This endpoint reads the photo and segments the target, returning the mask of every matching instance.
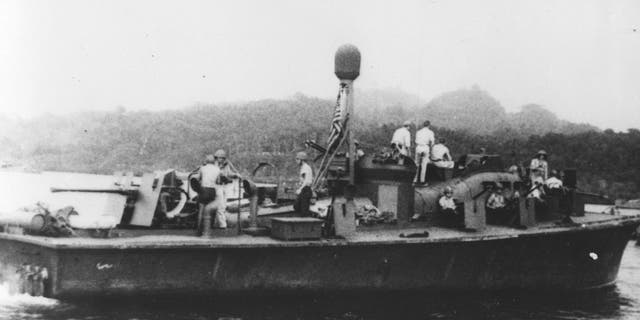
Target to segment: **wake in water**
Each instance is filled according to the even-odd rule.
[[[42,311],[53,309],[58,307],[60,301],[44,297],[36,297],[26,294],[12,293],[11,286],[8,282],[4,282],[0,284],[0,319],[33,319],[34,312],[38,315],[42,313]]]
[[[35,297],[27,294],[23,294],[13,293],[10,286],[8,282],[0,283],[0,309],[15,306],[46,306],[44,307],[54,306],[58,304],[58,300],[44,297]]]
[[[39,315],[44,311],[59,308],[59,301],[41,296],[33,296],[26,293],[19,293],[20,275],[16,272],[16,268],[6,265],[0,265],[0,319],[30,319],[39,318]]]

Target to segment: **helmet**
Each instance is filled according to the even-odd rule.
[[[411,126],[412,124],[413,123],[409,120],[407,120],[403,122],[403,126]]]
[[[499,182],[497,182],[496,185],[496,190],[501,190],[503,189],[503,185]]]
[[[214,163],[215,160],[214,155],[210,154],[207,154],[205,157],[205,162],[208,163]]]
[[[540,155],[545,155],[546,157],[547,153],[545,150],[539,150],[537,154]]]
[[[447,186],[446,188],[445,186],[444,193],[446,194],[453,193],[453,189],[449,186]]]
[[[226,158],[226,152],[222,149],[218,149],[214,154],[215,157],[218,158]]]
[[[296,160],[307,160],[308,157],[307,156],[306,152],[301,151],[296,154]]]

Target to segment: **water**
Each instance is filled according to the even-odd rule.
[[[608,288],[580,293],[552,295],[548,294],[514,293],[475,295],[466,294],[458,295],[384,294],[354,296],[260,297],[207,298],[198,299],[178,297],[154,298],[127,297],[118,300],[90,299],[79,301],[61,301],[53,299],[9,294],[6,286],[0,284],[0,319],[58,319],[73,320],[128,319],[132,320],[155,319],[341,319],[349,320],[370,319],[622,319],[635,320],[640,319],[640,246],[635,246],[635,242],[630,242],[625,251],[617,283]]]

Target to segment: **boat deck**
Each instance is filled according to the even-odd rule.
[[[58,249],[128,249],[139,248],[143,249],[162,248],[197,248],[278,247],[336,246],[351,245],[369,245],[379,243],[389,244],[462,241],[475,241],[493,239],[500,239],[560,232],[598,229],[623,224],[640,224],[640,210],[621,210],[615,215],[601,212],[597,209],[592,212],[587,212],[583,217],[572,217],[574,224],[562,224],[555,222],[540,223],[536,226],[523,230],[508,227],[488,225],[483,231],[469,231],[440,227],[420,225],[418,224],[402,228],[383,229],[377,228],[368,231],[366,227],[360,227],[354,235],[344,238],[337,238],[306,241],[283,241],[264,236],[253,236],[245,234],[238,235],[234,228],[223,230],[215,230],[211,238],[196,237],[194,230],[117,230],[118,237],[104,239],[100,238],[75,237],[69,238],[51,238],[36,236],[8,234],[0,234],[0,239],[10,239]],[[419,237],[426,231],[430,233],[428,237]]]

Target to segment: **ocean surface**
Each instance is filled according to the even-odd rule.
[[[154,319],[341,319],[349,320],[364,319],[618,319],[635,320],[640,319],[640,246],[636,246],[635,241],[628,244],[622,262],[617,283],[609,287],[591,291],[566,294],[540,294],[517,292],[490,294],[427,295],[423,294],[385,294],[349,296],[259,297],[202,298],[198,299],[177,296],[160,298],[132,297],[116,300],[92,299],[77,301],[66,301],[21,295],[10,295],[5,284],[0,285],[0,319],[66,319],[70,320],[129,319],[133,320]]]

